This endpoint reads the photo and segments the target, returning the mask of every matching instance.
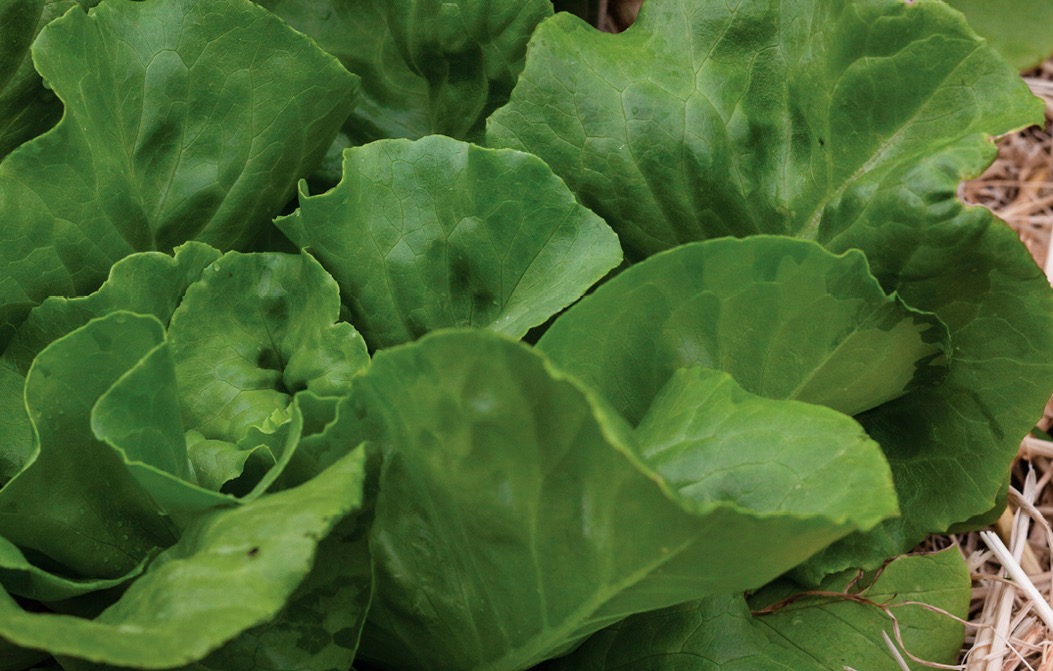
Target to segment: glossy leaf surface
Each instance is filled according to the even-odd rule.
[[[856,251],[837,257],[813,243],[778,237],[756,236],[744,240],[724,239],[686,245],[638,264],[611,280],[559,318],[540,341],[538,347],[567,370],[596,387],[633,423],[640,421],[658,391],[678,368],[699,365],[726,371],[747,390],[768,398],[793,399],[828,406],[850,415],[872,408],[941,377],[949,345],[945,327],[932,315],[917,312],[884,291],[868,271],[865,258]]]

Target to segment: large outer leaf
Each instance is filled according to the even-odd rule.
[[[295,184],[320,158],[350,109],[357,82],[332,58],[265,11],[242,0],[154,0],[135,2],[112,0],[86,14],[77,8],[47,26],[33,46],[36,65],[67,107],[64,119],[53,131],[19,148],[0,165],[0,216],[4,221],[4,244],[0,249],[0,307],[9,321],[18,321],[19,304],[40,301],[48,295],[82,293],[97,286],[113,263],[133,251],[170,248],[192,238],[226,248],[246,244],[284,204]]]
[[[736,504],[737,491],[713,501],[681,494],[641,460],[628,426],[596,396],[527,348],[483,331],[437,333],[411,345],[379,354],[369,372],[358,378],[340,416],[357,428],[349,442],[368,439],[381,445],[385,457],[373,544],[377,566],[377,591],[364,638],[363,655],[394,669],[519,669],[565,650],[586,635],[625,616],[703,595],[760,585],[854,526],[868,527],[896,510],[881,452],[850,419],[826,410],[826,420],[799,427],[815,439],[807,448],[826,455],[825,478],[803,499],[786,501],[780,489]],[[863,478],[857,489],[875,493],[871,505],[859,506],[853,490],[846,499],[843,478]]]
[[[253,428],[261,426],[276,411],[287,409],[293,394],[307,388],[319,394],[338,395],[348,391],[351,378],[369,364],[365,343],[350,324],[339,322],[340,303],[338,285],[312,257],[305,255],[231,253],[212,264],[199,281],[189,287],[169,326],[186,427],[210,439],[238,442]]]
[[[363,79],[362,101],[345,126],[353,141],[360,143],[386,138],[419,138],[435,133],[462,139],[476,139],[482,135],[484,121],[495,108],[506,102],[522,66],[528,39],[538,23],[553,12],[549,0],[256,0],[308,35]]]
[[[5,594],[0,594],[0,637],[24,647],[45,650],[52,654],[141,669],[168,668],[194,662],[248,628],[265,623],[277,615],[311,569],[317,545],[343,517],[361,507],[364,470],[364,449],[357,449],[310,482],[298,488],[261,498],[243,507],[207,514],[186,531],[177,545],[165,552],[116,604],[91,621],[62,615],[25,612]]]
[[[1045,0],[947,0],[948,4],[964,13],[971,26],[1005,57],[1016,68],[1024,70],[1035,66],[1053,53],[1053,5]]]
[[[601,35],[573,16],[560,14],[542,24],[532,40],[527,66],[509,104],[489,120],[488,143],[531,151],[545,159],[589,207],[605,218],[620,235],[628,256],[638,258],[683,242],[731,234],[773,233],[825,239],[854,224],[889,218],[888,210],[873,213],[857,223],[858,209],[873,200],[886,178],[909,171],[955,142],[985,149],[985,133],[997,133],[1041,120],[1042,107],[1010,68],[979,41],[958,14],[939,2],[807,0],[791,4],[749,0],[726,3],[673,0],[646,4],[637,23],[620,36]],[[895,203],[920,227],[934,218],[925,201],[912,202],[900,197]]]
[[[849,667],[863,671],[896,671],[901,668],[891,657],[881,637],[882,630],[892,635],[892,620],[878,607],[887,605],[899,621],[904,642],[911,653],[930,662],[954,664],[963,638],[960,622],[917,605],[899,605],[909,601],[931,605],[962,619],[967,613],[970,594],[968,572],[960,555],[954,549],[936,555],[904,557],[892,562],[872,585],[860,592],[872,605],[829,597],[809,597],[798,600],[773,613],[753,617],[742,595],[720,596],[630,618],[596,635],[573,654],[542,667],[545,671],[601,671],[630,668],[636,671],[840,671]],[[825,590],[841,592],[847,579],[841,577],[824,583]],[[750,601],[757,609],[767,603]]]
[[[377,348],[408,342],[434,329],[452,326],[479,326],[518,338],[571,303],[622,260],[617,238],[601,219],[578,204],[561,180],[538,158],[521,152],[490,150],[439,136],[412,142],[392,139],[345,152],[343,182],[332,191],[314,198],[301,193],[301,210],[276,222],[293,241],[312,250],[336,278],[357,324],[372,347]]]
[[[915,308],[935,312],[951,330],[955,362],[946,383],[860,418],[887,452],[896,474],[904,515],[875,534],[832,551],[814,573],[879,559],[905,550],[930,531],[939,531],[993,508],[1019,440],[1040,413],[1053,378],[1053,309],[1046,281],[1011,232],[984,210],[963,207],[955,198],[958,182],[979,173],[995,154],[987,136],[1041,120],[1041,108],[1009,66],[978,40],[959,15],[939,2],[808,0],[793,4],[745,0],[729,4],[672,1],[646,4],[639,22],[623,36],[599,35],[572,17],[558,16],[537,29],[525,70],[509,104],[492,117],[487,138],[494,144],[526,149],[543,157],[580,197],[619,232],[628,256],[639,257],[684,241],[717,236],[774,232],[816,239],[834,251],[862,248],[876,277]],[[586,64],[563,77],[568,61]]]
[[[639,422],[657,393],[678,368],[699,365],[725,370],[753,394],[823,404],[849,414],[867,410],[941,376],[940,355],[948,348],[946,330],[937,318],[910,309],[894,296],[888,296],[869,272],[864,256],[854,251],[837,257],[812,242],[769,236],[755,236],[743,240],[728,238],[684,245],[629,268],[559,317],[537,345],[564,369],[600,390],[633,423]]]

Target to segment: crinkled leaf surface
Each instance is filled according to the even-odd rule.
[[[931,315],[917,312],[883,291],[858,251],[836,256],[814,243],[775,236],[755,236],[744,239],[727,238],[685,245],[639,263],[609,281],[557,319],[537,345],[560,366],[601,391],[631,422],[638,423],[657,394],[676,369],[696,365],[724,370],[750,392],[771,398],[792,399],[825,405],[849,414],[875,407],[941,375],[940,355],[949,348],[945,327]]]
[[[945,383],[859,418],[885,450],[893,466],[905,516],[874,534],[830,551],[816,571],[838,570],[907,550],[925,535],[990,510],[1004,485],[1010,460],[1047,399],[1053,352],[1053,325],[1048,284],[1013,234],[985,210],[964,207],[955,197],[959,181],[979,174],[995,154],[987,136],[1041,120],[1041,107],[1011,69],[942,3],[876,0],[848,3],[818,0],[786,5],[749,0],[701,9],[684,0],[645,5],[640,21],[621,36],[599,35],[572,17],[558,16],[538,28],[525,70],[509,104],[490,119],[488,141],[537,153],[618,232],[629,257],[640,257],[689,239],[770,232],[812,238],[834,251],[861,248],[880,283],[918,309],[936,313],[951,330],[955,361]],[[585,64],[562,77],[570,62]]]
[[[780,502],[781,494],[755,499],[756,508],[680,494],[641,460],[630,427],[598,398],[528,348],[482,331],[456,331],[428,336],[417,343],[378,354],[370,370],[358,378],[340,416],[358,427],[358,437],[381,445],[384,461],[373,544],[377,569],[377,591],[364,634],[363,655],[397,669],[521,669],[569,648],[588,634],[627,615],[705,595],[760,585],[854,526],[868,527],[896,510],[879,448],[848,418],[829,412],[831,424],[816,427],[814,450],[828,454],[830,481],[816,484],[811,502]],[[869,481],[863,487],[877,493],[871,507],[839,497],[837,480],[850,476],[833,465],[851,453],[842,469]]]
[[[349,390],[350,379],[370,363],[364,341],[350,324],[339,321],[340,302],[338,285],[311,256],[266,253],[246,254],[231,252],[207,268],[199,281],[190,286],[169,327],[186,428],[195,430],[208,439],[238,442],[252,429],[262,426],[273,413],[287,409],[293,394],[306,388],[321,395],[338,395]]]
[[[1043,0],[947,0],[949,5],[964,13],[971,26],[995,48],[1007,61],[1020,70],[1031,69],[1053,53],[1053,5]]]
[[[342,518],[361,507],[364,472],[364,450],[358,448],[304,486],[258,499],[244,506],[203,516],[133,584],[117,603],[93,621],[56,614],[25,612],[5,594],[0,594],[0,637],[19,645],[60,655],[120,666],[152,669],[169,668],[194,662],[248,628],[268,622],[278,614],[311,569],[316,548]]]
[[[36,356],[50,343],[84,325],[94,318],[122,310],[154,316],[166,325],[187,287],[199,277],[202,270],[219,257],[219,252],[203,244],[189,243],[177,249],[174,256],[153,252],[134,254],[115,264],[108,279],[99,290],[89,296],[77,298],[51,297],[32,310],[11,341],[0,362],[0,483],[7,481],[22,469],[33,454],[33,432],[24,404],[23,394],[26,376]]]
[[[855,602],[828,596],[801,598],[774,612],[754,617],[741,595],[720,596],[632,617],[597,634],[572,655],[539,667],[547,671],[603,671],[628,668],[639,671],[840,671],[848,667],[862,671],[897,671],[901,668],[891,657],[881,635],[882,630],[893,636],[891,619],[877,604],[888,606],[899,622],[904,643],[911,653],[927,661],[953,665],[962,641],[962,625],[949,617],[906,602],[926,604],[964,618],[967,614],[970,593],[968,571],[956,549],[933,555],[903,557],[889,564],[876,581],[858,594],[874,604]],[[822,586],[832,592],[844,589],[847,578],[835,577]],[[753,607],[759,609],[776,590],[771,589],[750,600]]]
[[[321,47],[337,57],[348,69],[362,77],[362,100],[344,128],[356,144],[384,138],[418,138],[435,133],[462,139],[477,139],[482,135],[485,118],[506,100],[522,67],[528,39],[539,22],[553,13],[549,0],[258,0],[258,4],[270,9],[299,30],[313,37]]]
[[[533,38],[527,66],[509,103],[490,119],[487,143],[531,151],[549,163],[582,200],[616,229],[630,258],[638,258],[687,241],[726,235],[776,233],[827,240],[845,229],[890,212],[869,212],[862,222],[852,216],[880,190],[887,176],[904,173],[958,141],[974,148],[987,145],[984,134],[1003,132],[1041,119],[1041,106],[1010,68],[976,38],[958,14],[939,2],[809,0],[790,4],[748,0],[719,4],[674,0],[646,5],[632,28],[617,37],[597,32],[573,16],[560,14],[542,24]],[[922,227],[933,218],[926,201],[908,202],[897,202]]]
[[[5,223],[5,244],[0,252],[0,309],[9,323],[17,320],[27,304],[52,295],[85,293],[104,279],[112,263],[134,251],[167,249],[193,238],[224,248],[247,244],[282,206],[297,182],[322,155],[350,110],[358,82],[329,56],[267,12],[243,0],[114,2],[102,3],[89,14],[75,8],[45,28],[32,48],[36,66],[66,105],[65,117],[54,130],[19,148],[0,163],[0,215]]]
[[[407,342],[437,328],[456,326],[484,327],[517,338],[574,301],[622,260],[617,238],[601,219],[577,203],[565,185],[536,157],[513,151],[488,149],[438,136],[415,141],[393,140],[379,142],[345,152],[344,179],[332,192],[312,197],[302,193],[300,210],[276,223],[295,243],[310,248],[338,281],[355,323],[373,349]]]

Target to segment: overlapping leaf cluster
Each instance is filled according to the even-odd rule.
[[[888,560],[926,536],[995,513],[1016,444],[1044,403],[1053,377],[1053,313],[1048,286],[1008,227],[955,199],[956,184],[992,159],[991,135],[1034,122],[1042,110],[1003,61],[941,2],[649,2],[635,27],[619,36],[601,34],[543,0],[143,0],[0,0],[0,336],[0,669],[479,669],[896,669],[880,637],[894,615],[912,652],[940,662],[952,659],[962,632],[953,619],[911,602],[963,614],[969,580],[956,553]]]

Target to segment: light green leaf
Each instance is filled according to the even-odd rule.
[[[0,637],[18,645],[92,662],[143,669],[169,668],[195,662],[245,630],[265,623],[277,616],[311,569],[317,546],[341,519],[361,507],[364,470],[364,449],[357,449],[304,486],[261,498],[242,507],[206,514],[184,533],[178,544],[162,554],[117,602],[93,621],[49,613],[27,613],[5,594],[0,594]]]
[[[162,329],[158,327],[154,347],[117,379],[115,383],[99,397],[91,411],[90,428],[96,438],[112,447],[121,458],[130,473],[149,495],[163,513],[171,517],[199,513],[211,508],[233,505],[235,500],[197,485],[192,474],[182,425],[179,398],[172,355]],[[85,328],[96,340],[109,337],[118,348],[123,330],[127,325],[111,318],[112,327],[104,330],[105,320],[94,322]],[[142,322],[157,324],[153,317],[137,317]],[[85,486],[95,486],[89,480]]]
[[[480,326],[517,338],[574,301],[622,260],[617,238],[599,218],[578,204],[562,182],[536,157],[513,151],[496,151],[437,136],[413,142],[397,140],[379,142],[345,152],[344,181],[332,191],[314,198],[302,192],[300,210],[276,223],[295,243],[311,249],[338,281],[354,320],[373,349],[409,342],[434,329],[453,326]]]
[[[176,248],[173,255],[156,252],[137,253],[118,261],[110,270],[108,278],[97,290],[88,296],[71,298],[52,296],[34,308],[15,334],[4,354],[4,360],[9,362],[24,375],[40,351],[50,343],[86,324],[91,320],[121,310],[154,316],[166,327],[189,286],[200,278],[203,270],[220,257],[221,253],[205,244],[191,242]]]
[[[259,4],[278,14],[295,28],[313,37],[322,48],[336,56],[348,69],[362,77],[362,100],[345,127],[355,144],[386,138],[419,138],[436,133],[470,141],[481,137],[485,118],[506,100],[522,67],[528,39],[539,21],[553,13],[549,0],[257,0]]]
[[[340,395],[350,389],[350,380],[370,363],[364,341],[350,325],[339,321],[340,302],[338,285],[313,258],[307,255],[245,254],[231,252],[208,267],[199,281],[190,286],[171,320],[169,330],[186,427],[212,440],[240,443],[252,429],[262,427],[272,415],[286,410],[294,394],[306,389],[321,395]]]
[[[1038,65],[1053,53],[1053,5],[1045,0],[947,0],[948,4],[964,13],[971,26],[995,48],[1008,61],[1019,70],[1025,70]]]
[[[940,2],[807,0],[790,4],[753,0],[701,5],[693,0],[668,0],[644,5],[638,21],[625,33],[614,36],[598,33],[573,16],[561,13],[543,23],[532,38],[527,65],[508,104],[489,120],[488,144],[525,150],[544,158],[586,205],[602,216],[619,233],[628,258],[637,259],[690,240],[771,232],[827,241],[847,228],[869,221],[908,221],[912,227],[924,227],[943,213],[933,198],[897,197],[898,211],[859,212],[883,188],[885,179],[925,167],[915,181],[941,167],[926,160],[956,144],[982,150],[990,149],[987,136],[1042,121],[1042,107],[1012,69],[981,43],[958,14]],[[942,202],[953,201],[953,194],[939,194]]]
[[[677,493],[663,477],[644,464],[628,425],[597,397],[528,348],[482,331],[458,331],[428,336],[417,343],[378,354],[370,371],[358,378],[339,415],[356,427],[349,445],[365,439],[381,446],[385,457],[373,540],[378,584],[363,642],[363,657],[397,669],[521,669],[570,648],[587,635],[630,614],[702,596],[761,585],[853,527],[865,527],[896,511],[892,496],[875,496],[875,508],[862,508],[835,495],[846,473],[832,466],[806,505],[766,502],[757,510],[727,499],[704,501]],[[811,446],[827,454],[832,464],[851,452],[843,467],[866,481],[867,491],[889,492],[879,449],[848,418],[837,418],[842,428]],[[856,474],[860,458],[872,466]]]
[[[188,667],[187,671],[289,671],[329,671],[350,669],[355,658],[361,633],[372,596],[373,571],[368,534],[372,521],[372,509],[364,510],[345,518],[319,546],[316,559],[310,574],[291,596],[282,612],[270,622],[245,632],[197,664]],[[367,483],[367,498],[376,495]]]
[[[933,555],[904,557],[891,562],[872,584],[849,591],[867,602],[855,601],[830,595],[799,598],[773,612],[754,616],[749,609],[766,607],[776,589],[765,590],[750,601],[750,607],[740,595],[720,596],[630,618],[595,635],[575,653],[539,668],[545,671],[603,671],[628,668],[638,671],[839,671],[849,667],[861,671],[897,671],[901,668],[892,658],[880,634],[884,631],[894,638],[891,614],[897,618],[905,645],[912,654],[931,663],[954,664],[961,644],[963,626],[951,617],[907,602],[930,605],[961,619],[967,616],[970,593],[969,575],[960,555],[954,549]],[[848,577],[831,578],[823,587],[830,592],[845,590]]]
[[[741,240],[729,238],[685,245],[631,267],[560,316],[538,343],[539,348],[569,372],[598,389],[633,423],[639,422],[659,390],[677,369],[697,365],[724,370],[751,393],[771,398],[790,399],[825,405],[850,415],[866,410],[940,378],[943,368],[942,354],[949,349],[945,327],[933,316],[912,310],[896,297],[887,295],[867,269],[866,259],[856,251],[835,256],[814,243],[781,237],[755,236]]]
[[[675,371],[667,384],[661,389],[636,431],[641,458],[675,490],[690,500],[708,502],[732,501],[747,509],[765,512],[791,510],[800,513],[820,514],[834,507],[850,510],[858,521],[870,514],[874,523],[888,516],[889,509],[895,507],[896,495],[887,465],[857,423],[839,412],[807,403],[766,399],[746,392],[727,373],[693,366]],[[859,491],[867,491],[867,497],[861,499]]]
[[[247,470],[266,472],[278,462],[268,445],[260,444],[255,446],[234,444],[226,441],[205,439],[201,434],[195,431],[187,431],[185,435],[187,455],[196,481],[204,487],[220,492],[226,484],[243,476]],[[258,482],[260,477],[252,477],[253,482]]]
[[[90,433],[91,412],[97,401],[128,371],[157,347],[163,336],[162,326],[155,318],[117,312],[92,322],[52,343],[38,355],[25,381],[25,404],[35,440],[31,461],[0,490],[0,534],[23,549],[31,549],[73,574],[105,579],[120,577],[136,566],[153,548],[169,546],[175,539],[153,500],[139,485],[117,453]]]
[[[244,0],[150,0],[138,3],[110,0],[88,13],[76,8],[47,26],[33,45],[35,65],[66,106],[64,120],[50,132],[19,148],[0,163],[0,216],[5,222],[5,244],[0,251],[0,307],[7,322],[18,322],[28,304],[52,295],[86,293],[102,282],[112,264],[133,251],[166,250],[193,238],[223,248],[246,245],[282,207],[299,179],[320,159],[350,109],[358,81],[309,41],[266,12]]]

